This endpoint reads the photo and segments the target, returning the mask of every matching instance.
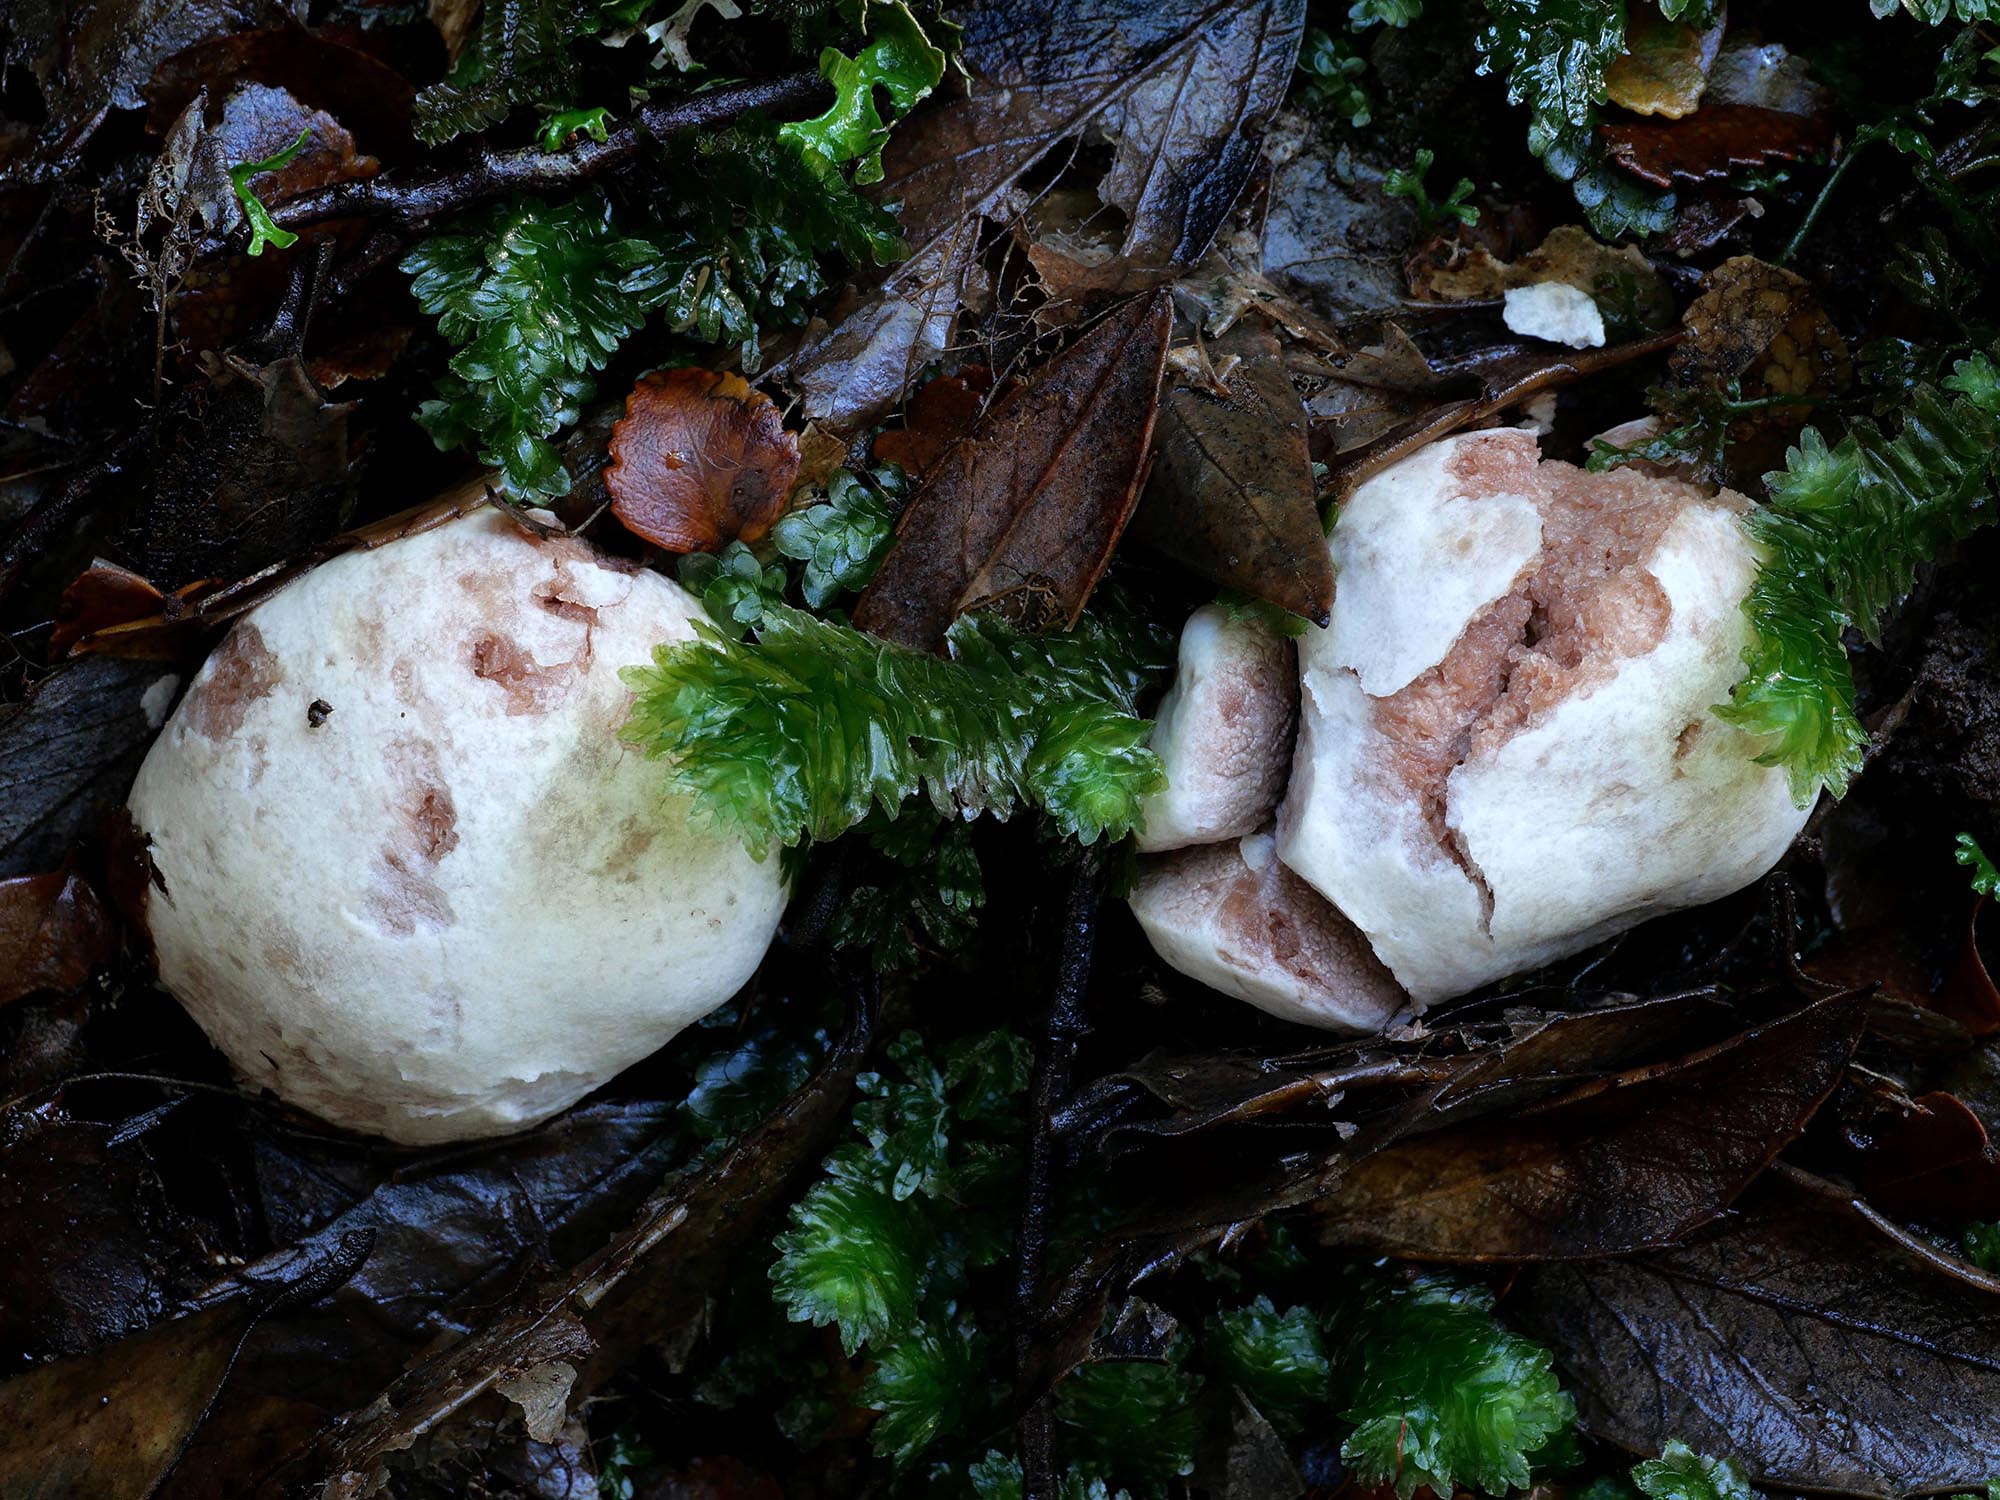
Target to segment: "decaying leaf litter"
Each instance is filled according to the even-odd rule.
[[[0,21],[0,609],[0,1338],[0,1495],[31,1495],[1415,1495],[1979,1494],[2000,1480],[2000,995],[1993,983],[2000,788],[2000,613],[1994,606],[2000,16],[1980,0],[1811,6],[1666,0],[1250,0],[440,5],[45,7]],[[675,576],[707,612],[691,640],[629,671],[630,712],[589,728],[790,879],[786,920],[749,986],[655,1054],[517,1133],[410,1151],[340,1131],[249,1087],[153,977],[147,903],[171,898],[170,855],[124,812],[138,767],[233,624],[333,559],[351,576],[492,506],[556,572],[538,608],[588,646],[609,593],[639,568]],[[1741,492],[1761,559],[1714,725],[1762,755],[1804,829],[1760,879],[1352,1038],[1278,1020],[1163,962],[1125,907],[1171,755],[1152,727],[1191,611],[1302,653],[1339,629],[1340,508],[1452,437],[1530,424],[1545,460]],[[526,636],[474,662],[496,705],[561,696]],[[493,805],[533,809],[556,794],[488,748],[463,757]],[[285,699],[300,734],[354,733],[358,699]],[[338,849],[299,844],[281,884],[338,885]],[[440,860],[459,836],[432,800],[416,831]],[[1288,886],[1251,949],[1285,958]],[[560,903],[520,890],[523,931]]]

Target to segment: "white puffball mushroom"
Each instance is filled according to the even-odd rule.
[[[1606,343],[1606,330],[1601,310],[1588,292],[1564,282],[1552,281],[1505,289],[1503,300],[1503,324],[1512,332],[1578,349],[1600,347]]]
[[[1350,918],[1418,1002],[1444,998],[1571,953],[1660,913],[1717,899],[1757,879],[1780,858],[1805,821],[1781,769],[1756,764],[1756,745],[1712,714],[1739,676],[1751,628],[1740,607],[1758,568],[1757,548],[1738,520],[1748,501],[1622,468],[1598,475],[1539,458],[1532,434],[1506,429],[1459,435],[1424,448],[1361,486],[1342,507],[1329,543],[1338,578],[1331,627],[1301,640],[1302,714],[1293,772],[1278,824],[1279,855]]]
[[[1167,774],[1167,787],[1145,799],[1143,829],[1135,838],[1139,850],[1153,852],[1246,836],[1269,824],[1284,790],[1299,694],[1294,644],[1252,619],[1232,619],[1226,609],[1212,603],[1196,610],[1185,625],[1179,643],[1176,679],[1157,709],[1151,742]]]
[[[1179,972],[1284,1019],[1331,1030],[1363,1034],[1380,1032],[1409,1002],[1362,935],[1336,909],[1279,861],[1269,831],[1236,840],[1206,844],[1144,859],[1128,902],[1159,956]]]
[[[630,701],[618,669],[648,660],[655,644],[688,639],[701,606],[669,579],[606,557],[576,539],[538,537],[491,509],[320,566],[241,620],[196,677],[141,769],[129,805],[157,873],[143,913],[161,979],[247,1080],[334,1124],[415,1144],[483,1137],[526,1127],[561,1110],[729,999],[752,975],[775,932],[785,898],[777,861],[756,862],[738,840],[691,822],[688,802],[667,793],[660,767],[617,738]]]

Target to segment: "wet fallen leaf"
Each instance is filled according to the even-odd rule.
[[[385,61],[327,29],[284,25],[206,38],[162,61],[143,85],[149,131],[162,135],[201,88],[220,101],[237,83],[251,83],[286,92],[306,108],[335,115],[371,155],[400,154],[407,149],[414,90],[408,80]]]
[[[1652,6],[1637,6],[1628,17],[1625,51],[1606,70],[1604,82],[1609,101],[1641,115],[1657,115],[1676,120],[1693,111],[1702,97],[1724,33],[1724,19],[1719,8],[1714,22],[1703,29],[1681,20],[1669,20]]]
[[[39,990],[70,991],[83,983],[116,952],[116,939],[107,913],[92,887],[76,872],[63,871],[0,880],[0,1005]]]
[[[2000,1220],[2000,1152],[1989,1138],[1987,1128],[1964,1102],[1949,1092],[1931,1092],[1914,1099],[1898,1098],[1878,1116],[1849,1128],[1859,1150],[1854,1176],[1871,1205],[1902,1220],[1920,1222],[1945,1231],[1956,1231],[1971,1221]]]
[[[2000,1031],[2000,990],[1987,963],[1981,944],[1983,925],[1992,909],[1992,903],[1983,897],[1975,905],[1966,927],[1966,934],[1959,955],[1937,997],[1938,1008],[1961,1023],[1973,1036],[1988,1036]]]
[[[1418,233],[1418,220],[1406,201],[1384,194],[1385,168],[1347,146],[1333,146],[1308,123],[1290,114],[1278,117],[1269,146],[1274,161],[1264,220],[1261,273],[1323,319],[1336,322],[1359,313],[1382,312],[1400,307],[1408,295],[1403,260]]]
[[[1781,1166],[1733,1214],[1686,1247],[1621,1259],[1540,1267],[1526,1274],[1508,1303],[1511,1314],[1556,1351],[1588,1432],[1641,1455],[1657,1454],[1675,1436],[1703,1453],[1736,1457],[1762,1486],[1880,1497],[1979,1489],[2000,1469],[2000,1428],[1990,1417],[2000,1406],[2000,1281],[1944,1255],[1817,1179]]]
[[[0,183],[40,182],[60,174],[114,109],[131,110],[143,107],[142,89],[161,60],[203,39],[285,21],[282,7],[263,0],[110,0],[90,6],[50,6],[22,30],[9,50],[9,62],[25,62],[42,94],[43,122],[32,148],[0,159]]]
[[[717,552],[734,540],[760,540],[783,513],[801,460],[798,436],[787,431],[775,403],[734,374],[689,368],[648,373],[627,398],[624,417],[614,426],[605,481],[615,517],[638,536],[673,553]]]
[[[0,878],[59,865],[74,844],[93,830],[100,816],[121,804],[143,753],[171,706],[179,678],[155,664],[99,658],[69,663],[42,680],[22,703],[0,706]]]
[[[1799,114],[1813,114],[1823,108],[1828,97],[1824,88],[1813,80],[1805,58],[1790,51],[1782,42],[1764,40],[1750,30],[1727,38],[1710,70],[1705,100],[1711,104],[1747,105]]]
[[[798,392],[802,415],[841,434],[857,433],[892,410],[929,365],[938,360],[950,346],[962,305],[971,298],[975,279],[980,220],[968,216],[928,247],[892,270],[882,283],[839,312],[839,319],[833,326],[811,325],[797,352],[780,368],[784,381]]]
[[[1313,1212],[1323,1242],[1425,1259],[1530,1261],[1621,1254],[1678,1241],[1722,1212],[1803,1128],[1837,1081],[1860,1036],[1865,1010],[1858,993],[1834,997],[1678,1061],[1610,1076],[1497,1124],[1489,1121],[1406,1140],[1360,1162]]]
[[[1317,506],[1305,412],[1282,363],[1277,335],[1261,324],[1241,323],[1204,349],[1210,365],[1232,371],[1222,382],[1226,395],[1198,383],[1174,383],[1161,400],[1156,464],[1133,523],[1134,536],[1219,584],[1231,586],[1321,624],[1330,616],[1333,573]]]
[[[297,1471],[302,1478],[324,1478],[328,1498],[369,1495],[387,1466],[418,1439],[442,1434],[504,1380],[560,1362],[577,1372],[563,1396],[586,1394],[650,1343],[663,1339],[697,1312],[731,1266],[739,1243],[795,1185],[840,1122],[856,1072],[872,1041],[872,1007],[865,1002],[823,1065],[768,1118],[698,1170],[679,1177],[649,1200],[629,1227],[575,1266],[541,1277],[474,1334],[415,1363],[362,1412],[330,1427]]]
[[[1128,302],[994,404],[974,434],[947,452],[905,511],[894,542],[853,613],[856,626],[917,649],[936,649],[952,619],[973,609],[999,607],[1026,626],[1074,622],[1086,604],[1137,501],[1149,453],[1172,317],[1171,297],[1163,291]]]
[[[286,1307],[261,1322],[242,1347],[237,1378],[222,1395],[163,1494],[179,1500],[208,1500],[230,1493],[220,1476],[262,1472],[300,1448],[333,1416],[365,1403],[431,1340],[473,1329],[544,1257],[575,1258],[587,1254],[630,1215],[684,1149],[675,1105],[623,1100],[584,1105],[515,1138],[462,1146],[409,1163],[310,1139],[262,1138],[254,1152],[260,1215],[285,1246],[247,1268],[253,1278],[277,1277],[301,1259],[323,1258],[355,1234],[372,1237],[373,1253],[352,1278],[319,1303]]]
[[[1668,124],[1620,121],[1603,125],[1599,130],[1612,158],[1634,175],[1659,187],[1722,180],[1742,171],[1800,159],[1826,149],[1831,140],[1829,129],[1815,117],[1745,105],[1707,104],[1686,118]]]
[[[205,579],[184,585],[169,596],[138,574],[99,557],[64,590],[49,643],[51,655],[106,653],[131,659],[172,660],[190,650],[190,632],[175,628],[190,618],[195,602],[218,587],[218,580]]]
[[[137,1500],[155,1493],[162,1476],[176,1463],[231,1370],[246,1332],[272,1306],[315,1300],[347,1275],[368,1255],[368,1238],[360,1235],[340,1245],[331,1256],[298,1262],[282,1282],[244,1289],[208,1308],[165,1322],[112,1347],[49,1364],[0,1384],[0,1428],[8,1437],[0,1447],[0,1496],[88,1496],[111,1500]]]

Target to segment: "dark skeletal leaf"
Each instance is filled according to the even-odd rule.
[[[1624,121],[1603,125],[1600,132],[1613,159],[1633,175],[1664,189],[1679,183],[1719,181],[1743,171],[1801,158],[1826,148],[1831,134],[1825,122],[1817,117],[1745,105],[1705,104],[1689,117],[1668,122]]]
[[[762,1122],[713,1159],[675,1179],[649,1199],[627,1228],[570,1268],[550,1272],[513,1296],[477,1332],[416,1362],[362,1411],[330,1427],[293,1473],[293,1479],[325,1478],[335,1494],[365,1493],[396,1457],[421,1438],[436,1438],[491,1398],[504,1397],[522,1410],[531,1432],[547,1431],[559,1401],[587,1393],[652,1342],[664,1340],[694,1317],[733,1264],[742,1240],[791,1191],[840,1123],[855,1074],[872,1041],[872,998],[859,1004],[847,1034],[814,1075]]]
[[[1508,1308],[1533,1334],[1556,1350],[1588,1431],[1639,1454],[1654,1455],[1674,1436],[1705,1453],[1738,1458],[1765,1487],[1881,1497],[1982,1489],[2000,1462],[2000,1281],[1944,1255],[1820,1180],[1781,1166],[1731,1215],[1687,1247],[1620,1260],[1538,1267],[1517,1288]]]
[[[1145,473],[1172,316],[1171,298],[1163,291],[1129,302],[995,403],[974,433],[941,457],[904,513],[895,540],[853,613],[855,626],[917,649],[937,649],[952,619],[973,609],[997,607],[1028,628],[1076,621],[1129,518]]]
[[[66,665],[41,681],[22,704],[0,706],[0,878],[59,864],[73,843],[90,832],[101,815],[121,804],[147,744],[170,708],[178,679],[155,664],[95,658]]]
[[[1146,495],[1134,518],[1134,536],[1219,584],[1231,586],[1323,625],[1330,614],[1333,585],[1331,561],[1319,517],[1304,409],[1283,365],[1277,335],[1263,324],[1244,321],[1206,347],[1224,390],[1178,382],[1164,396],[1159,420],[1157,457]]]
[[[831,328],[815,326],[781,373],[799,393],[802,417],[844,434],[864,428],[891,411],[926,368],[947,352],[973,277],[980,221],[968,217],[891,273]]]
[[[131,550],[143,561],[142,572],[165,590],[205,577],[239,577],[320,542],[336,530],[352,502],[347,421],[354,404],[329,402],[294,353],[260,365],[232,356],[223,359],[213,378],[184,388],[168,427],[177,435],[159,469],[142,536]]]
[[[989,214],[1000,196],[1057,145],[1099,131],[1113,143],[1113,165],[1099,192],[1128,220],[1120,254],[1149,265],[1189,265],[1203,254],[1255,165],[1264,124],[1279,104],[1300,44],[1305,0],[1087,0],[1054,7],[1043,0],[986,0],[957,14],[965,27],[963,59],[973,81],[963,96],[920,113],[898,132],[887,156],[886,196],[902,202],[905,230],[920,253],[971,217]]]
[[[299,1448],[333,1415],[364,1404],[432,1338],[470,1330],[542,1259],[566,1260],[588,1253],[643,1200],[683,1147],[675,1106],[648,1101],[613,1101],[581,1107],[518,1137],[452,1149],[399,1165],[352,1149],[266,1137],[256,1145],[256,1175],[265,1223],[292,1244],[247,1268],[256,1279],[277,1276],[299,1261],[327,1256],[356,1234],[372,1236],[374,1252],[353,1278],[324,1300],[275,1312],[252,1331],[242,1350],[237,1372],[163,1493],[180,1498],[226,1494],[217,1477],[256,1471]]]
[[[0,1005],[39,990],[67,991],[78,987],[116,952],[116,940],[108,916],[92,887],[72,870],[0,880]]]
[[[1671,1063],[1616,1074],[1497,1123],[1488,1120],[1403,1141],[1360,1162],[1313,1211],[1318,1233],[1327,1243],[1425,1259],[1535,1261],[1619,1254],[1678,1241],[1723,1211],[1802,1129],[1837,1081],[1860,1037],[1865,1011],[1859,992],[1818,1001],[1802,1011]]]

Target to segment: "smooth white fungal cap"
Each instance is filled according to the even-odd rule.
[[[617,669],[648,660],[655,644],[689,638],[699,604],[667,578],[607,559],[576,539],[536,539],[499,512],[484,509],[422,534],[329,561],[245,617],[204,666],[143,765],[129,802],[159,875],[145,912],[162,982],[249,1080],[335,1124],[418,1144],[522,1129],[566,1107],[726,1000],[752,976],[776,929],[785,897],[776,861],[755,862],[738,841],[690,824],[688,804],[667,794],[661,768],[617,740],[630,698]]]
[[[1804,822],[1780,770],[1755,764],[1753,743],[1712,716],[1737,678],[1750,628],[1739,607],[1758,566],[1755,546],[1737,519],[1747,501],[1626,470],[1595,476],[1562,464],[1540,464],[1531,434],[1503,430],[1462,435],[1434,445],[1363,485],[1343,508],[1330,543],[1339,570],[1332,628],[1301,641],[1302,705],[1297,754],[1277,837],[1281,857],[1350,918],[1418,1001],[1440,999],[1573,952],[1659,913],[1716,899],[1758,878],[1779,859]],[[1518,525],[1524,496],[1536,515],[1535,543],[1524,554]],[[1465,513],[1493,504],[1508,521],[1483,529],[1468,524]]]
[[[1284,790],[1299,695],[1293,643],[1250,619],[1232,620],[1224,607],[1211,604],[1195,610],[1181,633],[1176,680],[1159,705],[1151,746],[1161,756],[1168,778],[1166,788],[1144,800],[1144,828],[1135,839],[1141,851],[1160,851],[1245,836],[1269,824]]]
[[[1128,900],[1155,950],[1172,968],[1215,989],[1285,1019],[1330,1030],[1364,1034],[1379,1032],[1409,1001],[1354,926],[1279,860],[1267,831],[1236,841],[1209,844],[1146,859]]]
[[[1578,349],[1603,346],[1607,338],[1602,312],[1588,292],[1564,282],[1543,282],[1504,291],[1503,322],[1513,332]]]

